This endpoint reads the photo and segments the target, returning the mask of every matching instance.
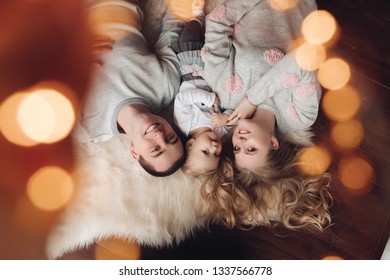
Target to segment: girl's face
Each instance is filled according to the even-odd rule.
[[[239,121],[232,137],[233,149],[236,163],[239,167],[248,169],[252,171],[256,171],[264,167],[267,161],[267,156],[271,149],[277,148],[277,140],[271,133],[266,130],[255,121],[251,119],[243,119]]]
[[[188,159],[193,167],[197,170],[204,170],[205,172],[210,171],[216,169],[218,165],[221,152],[222,146],[220,141],[215,133],[210,131],[211,132],[205,132],[195,138],[189,139],[186,145],[188,152]]]

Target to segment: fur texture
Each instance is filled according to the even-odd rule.
[[[96,241],[109,237],[116,237],[135,241],[141,244],[158,247],[178,243],[186,238],[196,230],[204,226],[209,217],[200,217],[202,202],[199,189],[200,183],[189,179],[180,171],[167,178],[155,178],[144,172],[137,162],[131,158],[129,151],[129,143],[126,136],[117,136],[109,141],[96,144],[92,143],[84,144],[75,143],[74,147],[77,158],[75,176],[76,187],[73,199],[64,212],[48,238],[46,251],[48,258],[55,259],[70,251],[89,245]],[[144,32],[151,44],[156,40],[161,18],[165,11],[167,1],[153,0],[143,0],[141,4],[145,13]],[[307,144],[311,135],[307,132],[300,134],[289,135],[296,141],[302,141]],[[218,0],[206,1],[205,11],[209,12],[215,6],[224,1]]]

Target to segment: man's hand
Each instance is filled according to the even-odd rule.
[[[257,106],[250,103],[246,96],[244,97],[233,112],[229,117],[227,120],[227,124],[230,125],[234,125],[238,120],[242,119],[251,118],[256,109]]]

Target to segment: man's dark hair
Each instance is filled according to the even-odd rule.
[[[165,171],[159,172],[161,171],[156,171],[154,167],[141,156],[140,156],[138,161],[142,168],[148,173],[153,176],[158,177],[165,177],[170,175],[176,172],[183,164],[186,159],[186,155],[185,151],[183,151],[183,155],[168,169]]]

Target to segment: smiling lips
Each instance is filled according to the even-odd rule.
[[[145,132],[145,135],[151,133],[157,129],[158,129],[158,128],[160,124],[158,123],[154,123],[150,125],[149,125]]]
[[[242,134],[247,134],[251,133],[247,130],[239,130],[239,132],[237,133]]]

